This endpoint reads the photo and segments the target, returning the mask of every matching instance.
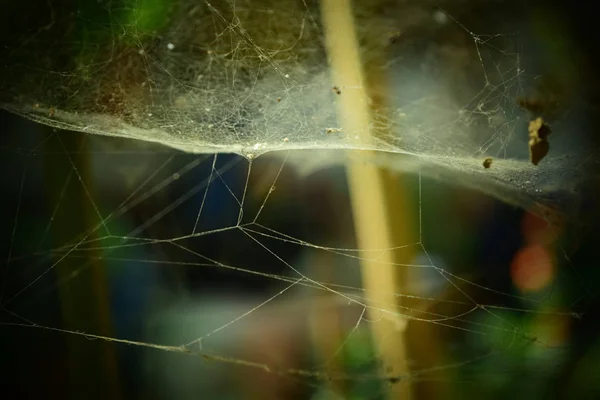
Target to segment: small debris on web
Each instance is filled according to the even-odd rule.
[[[395,30],[389,33],[388,38],[389,43],[392,44],[399,42],[402,36],[402,32],[398,29]]]
[[[549,148],[549,143],[547,139],[551,132],[550,126],[544,122],[543,118],[539,117],[529,122],[529,149],[530,159],[533,164],[537,166],[540,161],[548,154]]]
[[[332,89],[337,95],[341,95],[341,91],[338,86],[333,86]]]
[[[278,102],[281,102],[282,98],[281,100],[281,97],[279,97],[275,100]]]
[[[342,131],[342,129],[340,128],[326,128],[325,132],[327,133],[325,134],[329,134],[338,133]]]
[[[489,169],[491,166],[493,159],[490,157],[486,157],[483,162],[483,166],[485,169]]]

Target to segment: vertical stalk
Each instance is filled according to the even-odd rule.
[[[373,249],[391,248],[400,243],[407,243],[407,226],[400,233],[391,216],[399,212],[409,220],[410,214],[398,208],[406,201],[398,182],[390,178],[388,173],[368,161],[369,151],[353,151],[346,166],[358,247],[361,251],[361,272],[370,319],[374,321],[371,325],[377,359],[382,361],[382,374],[389,376],[408,377],[409,371],[406,362],[406,353],[404,337],[405,319],[396,316],[397,300],[395,293],[401,292],[399,269],[394,263],[401,262],[393,251],[386,251],[373,260],[373,253],[365,253],[364,250]],[[321,10],[325,34],[326,46],[334,84],[341,92],[338,97],[338,119],[344,132],[351,137],[356,137],[359,144],[366,147],[372,142],[371,121],[371,111],[355,30],[350,0],[321,0]],[[411,399],[410,380],[394,380],[395,384],[390,386],[389,397],[395,399]]]

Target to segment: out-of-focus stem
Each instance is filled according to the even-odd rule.
[[[58,282],[66,282],[78,273],[76,283],[57,285],[63,320],[62,328],[72,331],[83,331],[109,337],[114,335],[112,325],[107,276],[107,266],[97,254],[91,254],[83,265],[79,258],[63,257],[58,260],[54,269]],[[56,157],[48,156],[47,167],[48,196],[55,202],[60,201],[60,209],[69,210],[70,219],[64,223],[52,225],[52,236],[56,246],[66,243],[97,225],[98,221],[89,199],[81,184],[74,179],[67,187],[65,192],[61,192],[66,176],[76,168],[88,189],[93,193],[91,186],[91,162],[83,145],[86,139],[81,135],[62,135],[56,140],[45,143],[47,153],[51,155],[57,153],[82,154],[77,158],[73,157],[71,165],[65,161],[59,162]],[[68,347],[67,357],[70,388],[72,397],[79,397],[83,390],[90,395],[116,399],[122,398],[115,344],[101,341],[90,342],[78,336],[68,335],[64,337]],[[88,238],[97,237],[94,232]]]
[[[396,315],[397,301],[396,293],[401,292],[393,251],[388,251],[377,255],[376,259],[364,250],[392,248],[403,238],[394,237],[393,220],[390,216],[399,212],[398,203],[389,200],[391,195],[397,197],[402,205],[402,191],[392,187],[392,180],[387,179],[385,172],[368,161],[369,150],[351,152],[347,166],[347,173],[352,204],[357,242],[361,253],[361,266],[363,285],[371,320],[378,321],[371,324],[376,352],[383,365],[381,373],[387,376],[408,377],[404,336],[405,320]],[[322,0],[321,7],[328,55],[334,84],[342,91],[337,96],[338,116],[343,132],[367,148],[373,139],[370,129],[371,113],[354,24],[350,0]],[[400,380],[390,387],[389,398],[408,400],[411,396],[410,380]]]

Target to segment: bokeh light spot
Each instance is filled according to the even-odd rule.
[[[512,280],[515,286],[524,291],[537,291],[542,289],[548,285],[552,280],[555,274],[555,270],[552,259],[547,249],[540,245],[530,245],[521,249],[515,256],[512,262],[510,271]]]

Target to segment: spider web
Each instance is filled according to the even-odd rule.
[[[589,155],[578,110],[578,84],[573,78],[556,77],[537,61],[540,43],[526,35],[478,33],[440,8],[388,4],[389,15],[382,16],[375,6],[356,5],[357,32],[368,75],[387,75],[386,81],[370,85],[368,102],[384,97],[389,100],[373,110],[371,128],[375,141],[356,140],[361,132],[342,131],[336,119],[336,103],[344,94],[360,89],[331,81],[323,41],[323,30],[318,17],[318,6],[301,2],[201,3],[181,1],[169,6],[150,1],[141,3],[111,2],[78,8],[57,2],[41,5],[38,29],[7,31],[4,52],[2,107],[39,122],[72,130],[158,142],[188,152],[235,152],[251,158],[272,151],[295,149],[369,149],[411,156],[409,161],[392,162],[391,168],[409,169],[419,165],[433,166],[435,173],[446,173],[520,205],[529,200],[560,204],[581,181]],[[549,113],[562,122],[555,127],[549,159],[536,168],[527,161],[527,113],[517,107],[516,98],[532,95],[551,104],[560,99],[560,110]],[[487,156],[495,157],[494,168],[484,172],[480,166]],[[11,5],[5,15],[18,15],[18,5]],[[508,22],[497,29],[518,32]],[[472,25],[488,28],[476,18]],[[474,9],[473,14],[490,11]]]
[[[556,301],[557,281],[532,296],[458,266],[455,252],[466,243],[442,237],[433,218],[456,218],[456,211],[434,205],[433,200],[456,191],[440,182],[452,182],[477,190],[464,196],[489,205],[491,196],[542,216],[560,261],[554,263],[568,274],[561,282],[581,280],[556,238],[556,216],[574,219],[580,213],[589,165],[594,162],[585,139],[576,83],[559,81],[560,108],[543,114],[552,123],[551,152],[537,167],[529,161],[527,142],[528,113],[515,100],[532,92],[551,98],[538,83],[545,67],[537,65],[530,32],[482,34],[484,13],[461,2],[454,5],[461,13],[432,6],[381,3],[386,16],[376,6],[355,5],[356,27],[367,76],[387,75],[384,81],[369,82],[369,102],[375,103],[371,125],[374,141],[362,143],[359,132],[342,130],[336,114],[337,100],[358,88],[331,81],[318,5],[307,2],[178,2],[169,7],[158,1],[122,1],[74,7],[69,2],[48,2],[41,7],[37,29],[10,35],[3,50],[1,107],[45,126],[18,123],[30,133],[3,146],[7,164],[14,167],[14,215],[3,231],[8,246],[1,290],[2,322],[6,329],[31,328],[94,340],[81,346],[103,348],[99,341],[161,351],[144,353],[135,369],[144,366],[148,392],[190,399],[213,384],[212,376],[237,374],[236,366],[271,376],[275,398],[281,381],[314,393],[347,393],[372,398],[386,392],[386,386],[455,379],[478,381],[523,358],[538,366],[559,365],[562,342],[539,327],[540,320],[560,328],[581,316],[574,310],[579,298]],[[391,248],[357,249],[346,184],[340,168],[352,154],[341,150],[370,150],[367,161],[403,173],[414,210],[399,221],[414,225],[414,240],[401,241]],[[82,295],[75,289],[98,281],[98,271],[105,271],[110,301],[135,297],[151,299],[138,316],[110,309],[117,332],[109,332],[96,320],[61,323],[59,317],[39,311],[48,299]],[[437,337],[442,348],[428,364],[417,353],[407,356],[408,374],[379,370],[380,358],[372,347],[370,331],[385,320],[397,323],[398,336],[416,326]],[[410,274],[409,285],[391,295],[402,304],[374,304],[360,284],[360,261],[382,259],[385,253],[411,254],[412,262],[392,264]],[[230,345],[245,336],[256,352]],[[494,21],[497,31],[518,32],[511,24]],[[31,203],[42,195],[51,198],[39,211]],[[50,181],[49,195],[40,190],[40,180]],[[258,293],[245,297],[237,292],[251,288]],[[490,169],[481,165],[486,157],[494,158]],[[87,313],[72,306],[67,315]],[[207,371],[206,379],[197,380],[198,371]],[[299,356],[314,348],[314,357]],[[456,236],[460,227],[443,233]],[[310,190],[330,196],[324,200]],[[82,307],[96,304],[87,298]]]

